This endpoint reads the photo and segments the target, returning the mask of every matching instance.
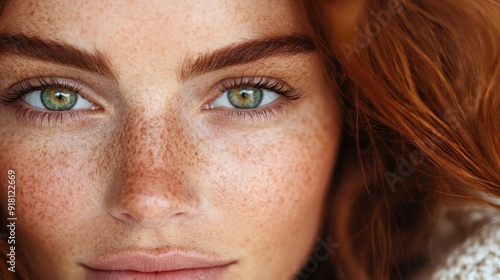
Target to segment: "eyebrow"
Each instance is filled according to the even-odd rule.
[[[43,61],[51,62],[59,64],[73,67],[91,72],[97,73],[110,79],[115,82],[118,81],[117,76],[112,70],[111,64],[105,55],[97,51],[93,52],[84,51],[65,43],[60,43],[49,40],[45,40],[35,36],[29,36],[22,34],[10,34],[0,33],[0,56],[9,56],[28,57]]]
[[[233,66],[245,64],[275,56],[286,56],[312,52],[316,49],[308,36],[301,34],[292,34],[292,35],[252,40],[231,45],[199,56],[195,59],[186,58],[177,74],[180,81],[185,81],[192,77],[213,71]],[[15,56],[28,57],[39,60],[65,65],[100,74],[117,83],[118,77],[112,70],[111,64],[108,58],[98,51],[90,52],[79,49],[69,44],[56,42],[42,39],[36,36],[29,36],[22,34],[12,34],[0,33],[0,56]]]
[[[263,59],[275,56],[286,56],[313,52],[315,49],[314,45],[308,36],[300,34],[294,34],[292,35],[253,40],[228,46],[210,53],[203,54],[194,60],[186,58],[179,72],[179,80],[184,81],[194,76],[197,76],[209,72],[233,66],[245,64],[257,61]]]

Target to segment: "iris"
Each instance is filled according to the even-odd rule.
[[[78,97],[77,93],[68,89],[62,88],[49,88],[41,91],[41,100],[43,104],[48,110],[55,111],[64,111],[69,110],[74,107],[77,101]]]
[[[244,109],[252,109],[258,107],[261,102],[263,98],[263,90],[258,88],[252,87],[244,87],[240,88],[229,89],[227,93],[229,101],[235,108]]]

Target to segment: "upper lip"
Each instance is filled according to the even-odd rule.
[[[108,271],[119,270],[125,270],[143,272],[158,272],[179,270],[186,269],[196,269],[217,267],[229,265],[235,261],[224,260],[211,258],[207,256],[194,253],[190,253],[179,251],[173,251],[163,254],[154,254],[142,251],[129,251],[109,256],[98,260],[89,264],[84,264],[85,267],[95,270],[104,270]]]

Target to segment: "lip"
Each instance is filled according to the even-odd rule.
[[[178,280],[197,279],[216,280],[220,279],[229,266],[235,263],[235,261],[231,261],[216,259],[202,255],[177,251],[172,251],[165,254],[153,254],[146,252],[136,252],[130,251],[109,256],[98,260],[89,264],[81,264],[86,268],[88,279],[99,280],[124,279],[146,279],[157,280],[161,279]]]

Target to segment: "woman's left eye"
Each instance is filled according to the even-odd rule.
[[[93,109],[94,105],[85,99],[81,97],[78,93],[70,89],[59,87],[53,87],[44,89],[33,91],[22,96],[22,100],[28,104],[32,106],[37,108],[42,109],[53,111],[66,111],[80,109]]]
[[[271,103],[279,98],[279,94],[272,91],[260,88],[248,86],[243,87],[235,88],[224,91],[220,97],[216,99],[210,104],[210,108],[225,107],[229,108],[244,109],[254,109],[258,107],[264,106]]]

